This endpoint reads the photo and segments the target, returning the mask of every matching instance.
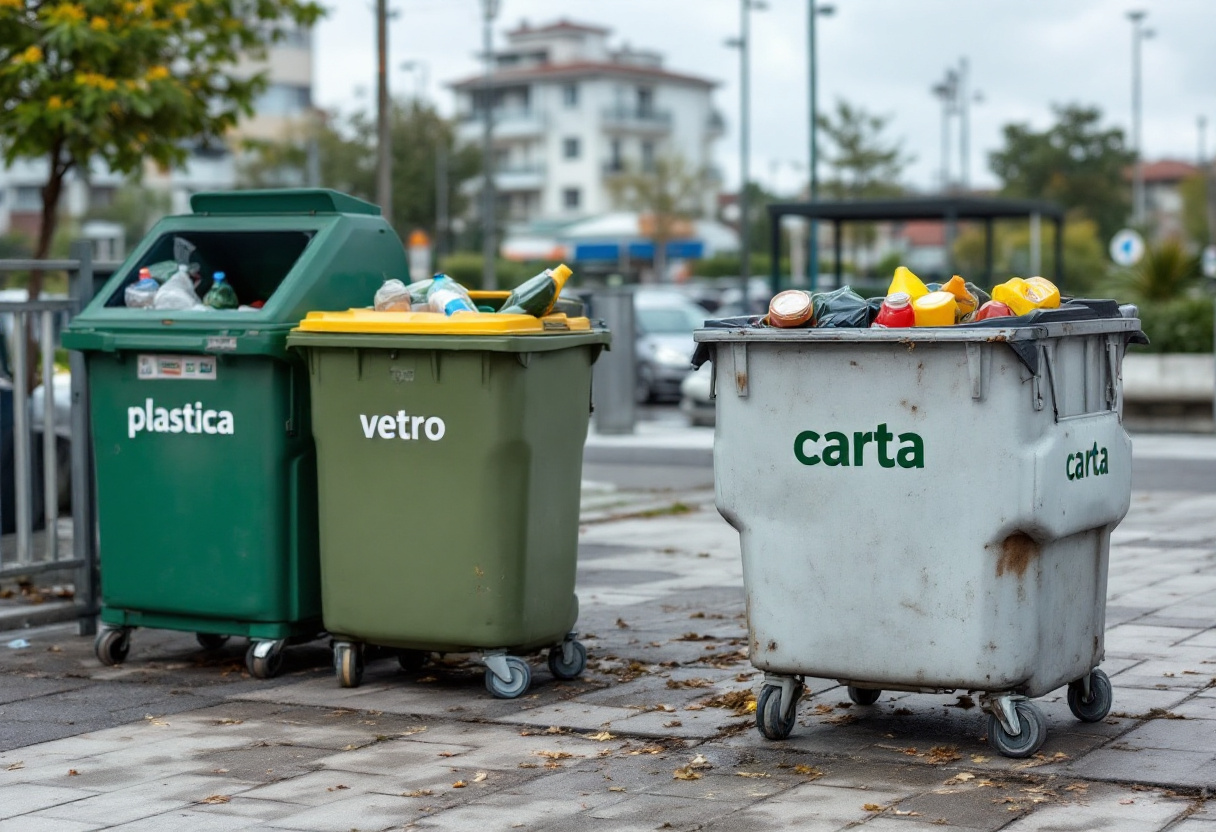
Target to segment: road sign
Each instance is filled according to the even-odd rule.
[[[1210,245],[1204,248],[1202,255],[1202,266],[1203,274],[1209,278],[1216,278],[1216,245]]]
[[[1144,255],[1146,246],[1143,237],[1133,229],[1122,229],[1114,235],[1111,241],[1109,251],[1111,258],[1116,264],[1126,267],[1133,266],[1141,260]]]

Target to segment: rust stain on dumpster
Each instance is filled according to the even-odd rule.
[[[736,372],[736,381],[737,389],[741,391],[746,389],[748,384],[748,376],[746,372]]]
[[[1007,537],[1001,544],[1001,555],[997,563],[996,576],[1002,576],[1007,572],[1013,573],[1019,578],[1023,577],[1029,566],[1040,555],[1040,546],[1024,532],[1017,532]]]

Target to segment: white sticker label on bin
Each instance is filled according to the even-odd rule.
[[[137,375],[140,380],[170,379],[175,380],[217,380],[217,363],[215,358],[208,356],[182,355],[164,355],[140,354],[137,363]]]
[[[409,415],[403,410],[399,410],[397,414],[377,415],[359,414],[360,424],[365,438],[399,439],[403,440],[424,439],[437,442],[445,436],[446,428],[444,420],[436,416],[417,416]]]

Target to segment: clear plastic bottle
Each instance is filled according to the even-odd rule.
[[[145,267],[140,269],[137,281],[131,284],[125,289],[124,296],[125,305],[130,308],[146,308],[151,307],[161,285],[152,276],[149,268]]]
[[[213,274],[213,285],[204,297],[204,305],[214,309],[221,310],[236,309],[240,305],[235,291],[226,280],[226,274],[220,270]]]
[[[434,277],[427,293],[427,301],[431,311],[445,314],[450,316],[456,312],[465,311],[476,312],[477,310],[466,289],[447,275],[439,274]]]

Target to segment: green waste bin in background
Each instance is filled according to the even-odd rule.
[[[289,190],[194,194],[190,202],[194,213],[161,220],[64,335],[64,346],[85,352],[90,385],[99,517],[103,625],[95,642],[98,659],[109,665],[125,660],[133,627],[194,631],[202,647],[214,650],[235,634],[251,639],[246,661],[252,675],[266,679],[279,671],[284,644],[315,638],[322,632],[316,530],[316,470],[308,401],[308,376],[301,360],[286,349],[287,332],[309,311],[369,304],[384,279],[409,274],[403,245],[375,206],[330,190]],[[170,311],[125,307],[124,292],[142,267],[174,260],[186,247],[200,267],[199,296],[207,292],[214,272],[223,271],[243,304],[265,302],[260,310]]]
[[[460,314],[350,312],[310,314],[287,342],[307,355],[318,460],[322,591],[325,627],[335,638],[335,670],[341,686],[356,687],[362,678],[364,645],[395,648],[403,669],[420,668],[430,653],[480,652],[486,668],[486,689],[500,698],[515,698],[529,689],[532,671],[520,655],[549,647],[548,666],[557,678],[572,679],[585,669],[587,654],[572,632],[579,613],[575,585],[582,456],[589,421],[592,366],[611,336],[582,317]]]

